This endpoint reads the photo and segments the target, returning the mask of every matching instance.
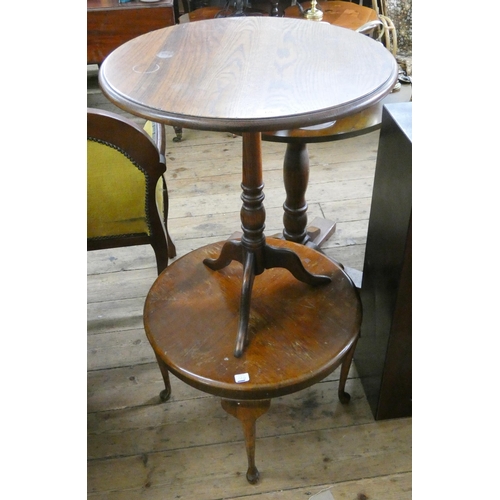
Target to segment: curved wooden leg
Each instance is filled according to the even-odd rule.
[[[306,270],[297,254],[288,249],[281,248],[277,248],[267,245],[264,250],[265,254],[265,265],[266,269],[281,267],[287,269],[298,280],[310,285],[318,285],[330,283],[332,279],[328,276],[320,275],[315,275]]]
[[[228,265],[234,260],[238,262],[243,263],[244,259],[243,255],[244,251],[241,241],[229,240],[224,243],[219,256],[215,259],[204,259],[203,263],[208,267],[214,271],[222,269]]]
[[[165,389],[160,392],[160,398],[162,402],[166,401],[170,398],[171,392],[171,388],[168,369],[166,365],[160,357],[155,353],[156,358],[165,384]]]
[[[348,352],[342,361],[340,378],[339,382],[338,395],[339,399],[342,404],[346,404],[350,401],[351,397],[346,391],[345,393],[345,387],[348,375],[359,336],[359,333],[357,338],[356,338]]]
[[[222,408],[228,413],[239,419],[243,425],[248,462],[247,479],[250,484],[256,484],[259,479],[259,472],[255,464],[256,419],[268,411],[271,401],[269,400],[247,401],[238,401],[222,399],[221,402]]]
[[[151,245],[155,254],[156,261],[157,265],[157,273],[160,274],[168,265],[168,247],[167,240],[156,239],[156,240],[151,242]]]
[[[241,357],[245,347],[248,343],[248,330],[251,302],[251,297],[255,273],[255,257],[253,253],[247,252],[245,257],[242,287],[240,301],[240,316],[234,355],[236,357]]]
[[[169,202],[167,182],[166,183],[165,175],[162,176],[163,190],[163,210],[164,224],[166,233],[168,249],[168,256],[171,260],[176,257],[176,249],[175,245],[172,240],[168,231],[168,220]]]
[[[241,241],[229,240],[223,246],[220,255],[215,259],[204,259],[204,264],[211,269],[215,271],[219,270],[227,266],[234,260],[243,264],[243,276],[240,303],[240,315],[235,347],[234,354],[235,357],[241,357],[245,347],[248,343],[248,329],[251,301],[251,296],[255,273],[255,254],[245,249]]]
[[[168,257],[171,259],[175,258],[177,256],[175,244],[173,242],[167,230],[167,235],[168,253]]]

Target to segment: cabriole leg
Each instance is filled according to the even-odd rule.
[[[170,398],[171,392],[171,388],[168,369],[166,365],[160,357],[155,353],[156,358],[165,384],[165,389],[160,392],[160,398],[162,402],[166,401]]]
[[[359,335],[358,335],[342,362],[341,369],[339,384],[338,395],[339,399],[342,404],[347,404],[350,400],[351,396],[345,391],[345,387],[348,375],[352,361],[356,346]]]
[[[271,401],[269,400],[245,401],[238,401],[223,399],[221,401],[223,409],[228,413],[239,419],[243,425],[248,462],[247,479],[250,484],[256,484],[259,479],[259,472],[255,464],[256,419],[268,411]]]

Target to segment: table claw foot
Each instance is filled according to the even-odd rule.
[[[343,390],[339,389],[338,394],[339,399],[341,403],[342,404],[348,404],[351,398],[350,394],[346,392]]]
[[[279,267],[287,269],[298,280],[310,285],[318,285],[330,283],[332,279],[328,276],[320,275],[315,275],[306,270],[298,256],[291,250],[266,246],[265,251],[265,260],[267,269]]]
[[[255,466],[248,468],[246,476],[247,480],[250,484],[257,484],[259,480],[260,474],[258,470]]]
[[[243,263],[243,248],[240,241],[229,240],[224,243],[221,252],[218,258],[214,259],[208,258],[204,259],[203,262],[206,266],[215,271],[223,268],[230,264],[234,260]]]
[[[161,402],[165,402],[169,399],[171,394],[171,390],[170,387],[167,389],[165,389],[160,392],[160,398]]]
[[[167,366],[160,356],[155,353],[155,354],[165,386],[165,389],[162,390],[159,395],[161,402],[166,402],[170,398],[171,392],[171,387],[169,373]]]

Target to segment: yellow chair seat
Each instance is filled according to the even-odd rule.
[[[100,110],[89,109],[87,113],[87,248],[91,250],[141,244],[151,244],[155,252],[159,273],[167,264],[168,258],[175,257],[175,247],[169,237],[166,225],[168,205],[166,185],[163,176],[166,170],[164,150],[164,131],[160,125],[147,122],[144,130],[122,116]]]

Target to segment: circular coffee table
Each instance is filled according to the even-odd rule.
[[[287,269],[277,268],[268,270],[255,278],[249,333],[249,342],[242,356],[234,357],[232,349],[235,330],[238,324],[240,311],[239,290],[242,274],[241,266],[233,263],[218,271],[213,271],[203,264],[204,259],[214,258],[221,252],[224,242],[205,246],[182,257],[162,272],[153,285],[147,297],[144,310],[144,322],[146,333],[163,371],[170,371],[188,384],[204,392],[221,397],[223,409],[243,423],[248,462],[247,478],[250,483],[258,482],[259,473],[255,463],[256,420],[270,408],[271,399],[298,391],[315,384],[341,365],[339,396],[342,403],[350,401],[345,386],[361,324],[361,304],[356,289],[347,274],[336,264],[316,250],[295,243],[269,238],[271,246],[293,250],[312,272],[328,276],[332,281],[320,286],[312,287],[295,279]]]

